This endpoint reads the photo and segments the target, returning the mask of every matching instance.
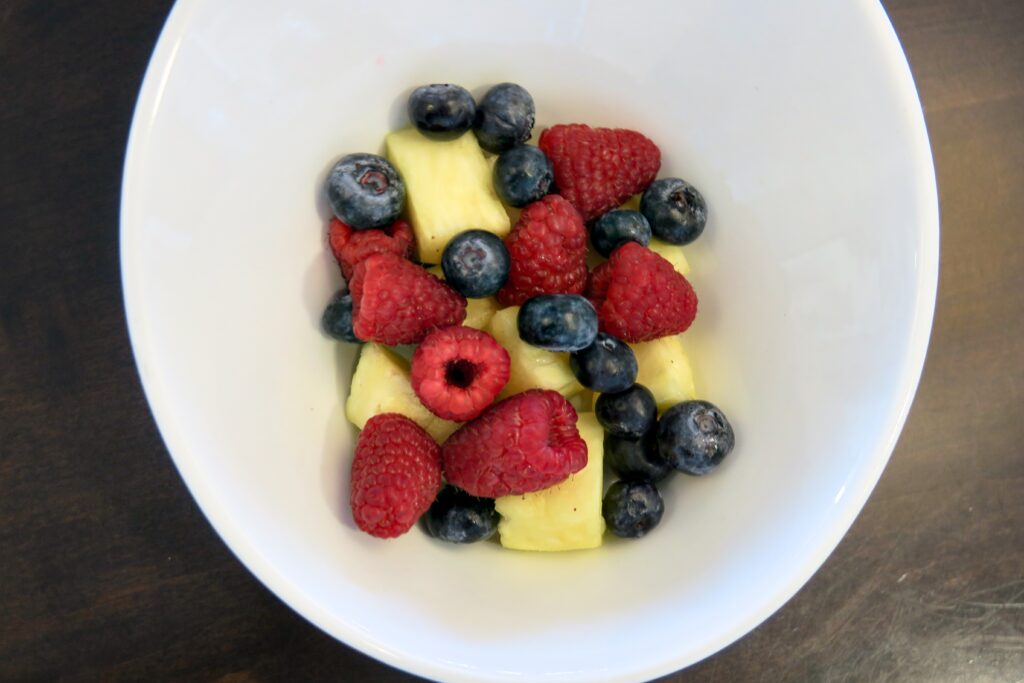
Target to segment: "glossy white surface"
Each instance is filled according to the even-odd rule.
[[[932,317],[938,259],[938,219],[934,177],[922,114],[903,54],[882,9],[873,2],[702,0],[625,6],[612,1],[449,3],[390,2],[179,0],[154,55],[136,111],[125,171],[122,217],[123,279],[132,340],[149,401],[176,464],[205,513],[234,552],[266,585],[317,626],[374,657],[428,677],[460,681],[622,681],[648,679],[693,663],[742,636],[792,596],[831,552],[868,497],[896,441],[920,375]],[[523,83],[536,97],[539,125],[576,121],[640,129],[662,146],[664,175],[682,175],[702,189],[711,209],[707,232],[689,251],[701,311],[688,337],[700,392],[732,416],[740,445],[716,474],[701,480],[677,476],[668,487],[662,526],[641,542],[609,542],[598,551],[553,556],[510,552],[488,543],[466,548],[436,544],[417,531],[387,543],[354,532],[344,494],[353,435],[341,411],[352,352],[319,335],[316,320],[339,278],[324,245],[325,210],[320,184],[332,160],[349,151],[378,151],[385,131],[402,123],[405,95],[417,84],[452,80],[480,91],[501,79]]]

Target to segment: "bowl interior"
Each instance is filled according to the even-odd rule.
[[[827,556],[858,512],[889,457],[916,386],[930,327],[937,260],[935,183],[921,113],[903,56],[882,10],[873,3],[666,1],[627,11],[617,2],[448,3],[424,12],[417,3],[274,2],[179,0],[158,47],[137,110],[125,174],[122,251],[127,310],[140,373],[163,435],[190,489],[227,543],[272,590],[321,628],[376,657],[424,675],[451,680],[621,680],[653,677],[695,662],[745,633],[788,599]],[[666,516],[657,531],[638,543],[609,540],[599,551],[549,555],[504,551],[493,543],[454,548],[414,532],[384,543],[353,530],[345,493],[354,434],[342,414],[354,348],[330,342],[317,331],[320,311],[341,280],[323,241],[328,213],[320,190],[326,171],[339,154],[379,150],[385,131],[404,124],[404,97],[418,83],[450,81],[481,91],[505,79],[526,85],[537,102],[539,127],[565,121],[634,128],[649,135],[663,150],[662,174],[683,176],[702,190],[711,210],[706,234],[688,250],[701,311],[686,337],[700,395],[721,405],[735,424],[739,446],[718,472],[701,480],[678,475],[666,488]]]

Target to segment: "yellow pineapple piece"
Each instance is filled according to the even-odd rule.
[[[501,543],[504,547],[518,550],[559,551],[595,548],[601,545],[605,525],[601,510],[603,493],[603,451],[604,431],[592,413],[580,413],[577,425],[581,436],[586,442],[588,449],[588,463],[584,468],[561,483],[547,489],[522,495],[500,497],[495,500],[495,507],[501,516],[498,528]]]
[[[485,331],[494,313],[500,309],[500,305],[494,297],[485,297],[483,298],[467,298],[467,308],[466,317],[462,325]],[[444,272],[440,266],[432,266],[427,271],[444,281]]]
[[[648,247],[671,263],[677,272],[685,276],[689,274],[690,270],[689,264],[683,252],[683,247],[665,242],[653,236]]]
[[[363,345],[352,379],[346,407],[346,417],[360,430],[370,418],[381,413],[399,413],[411,419],[424,429],[438,442],[442,442],[460,425],[456,422],[445,420],[434,415],[423,405],[411,387],[409,366],[407,361],[386,347],[372,342]]]
[[[629,198],[626,202],[622,204],[619,208],[628,210],[639,211],[640,209],[640,202],[643,194],[636,194]]]
[[[517,324],[518,307],[510,307],[494,312],[487,330],[510,354],[510,379],[498,398],[504,398],[533,388],[552,389],[567,397],[571,397],[583,390],[570,369],[568,353],[554,353],[530,345],[520,339]]]
[[[573,396],[570,401],[574,408],[579,412],[593,412],[596,399],[599,394],[588,389],[584,388],[581,392]]]
[[[660,412],[679,402],[696,398],[693,376],[689,360],[685,352],[679,336],[675,335],[661,338],[656,340],[628,345],[634,350],[639,368],[637,382],[647,387],[654,395]]]
[[[491,166],[472,133],[468,132],[453,140],[429,139],[413,127],[389,133],[385,142],[386,155],[399,172],[406,186],[408,214],[416,237],[419,259],[425,263],[439,263],[446,244],[457,234],[470,229],[483,229],[503,237],[509,233],[511,226],[508,214],[493,188]]]
[[[629,344],[636,356],[639,368],[637,382],[650,389],[656,400],[659,413],[679,402],[696,398],[692,369],[678,336],[674,336],[643,343]],[[599,393],[594,391],[588,404],[590,410],[594,410]]]
[[[481,330],[486,331],[493,316],[501,308],[494,297],[487,297],[485,298],[471,298],[467,299],[467,314],[463,325]]]

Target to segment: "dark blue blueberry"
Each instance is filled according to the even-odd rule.
[[[324,310],[321,320],[322,328],[326,334],[337,340],[355,343],[362,343],[354,334],[352,315],[352,299],[350,293],[338,291]]]
[[[653,394],[643,385],[635,384],[625,390],[615,393],[601,393],[595,404],[595,416],[608,433],[632,439],[637,439],[651,431],[657,420],[657,406]]]
[[[624,342],[606,333],[599,333],[590,346],[570,354],[570,366],[576,378],[583,386],[599,392],[621,392],[631,387],[637,378],[638,366],[633,350]]]
[[[608,528],[615,535],[625,538],[641,538],[660,523],[664,510],[664,503],[656,486],[649,481],[642,479],[625,479],[613,483],[605,494],[602,507],[602,512]]]
[[[664,178],[654,181],[642,195],[640,210],[649,223],[654,235],[666,242],[679,245],[691,243],[701,235],[705,227],[707,216],[706,203],[700,192],[693,186],[679,178]]]
[[[494,499],[480,498],[471,495],[453,486],[447,485],[440,492],[434,502],[423,517],[424,527],[430,536],[453,543],[471,543],[487,539],[496,532],[499,516],[495,509]]]
[[[619,246],[627,242],[635,242],[645,247],[649,244],[652,233],[650,225],[644,215],[637,211],[620,209],[610,211],[601,216],[592,227],[590,234],[591,243],[598,253],[607,258]]]
[[[479,298],[493,295],[504,285],[509,275],[510,263],[510,256],[502,239],[492,233],[481,230],[471,230],[459,234],[449,242],[443,253],[441,264],[447,283],[457,291],[467,297]]]
[[[625,478],[646,478],[654,482],[660,481],[674,471],[673,467],[659,455],[656,434],[653,430],[640,439],[629,439],[606,433],[604,441],[604,462],[615,472]]]
[[[519,336],[524,341],[534,346],[556,352],[576,351],[591,345],[598,334],[598,319],[596,311],[590,302],[581,295],[553,294],[536,296],[527,300],[520,309],[517,319]]]
[[[481,147],[492,153],[500,153],[529,139],[535,122],[535,108],[532,96],[521,86],[511,83],[501,83],[489,89],[477,106],[474,130]]]
[[[494,187],[500,198],[510,206],[520,208],[539,200],[548,193],[553,181],[553,166],[543,151],[536,147],[520,144],[501,154],[494,166]]]
[[[395,168],[383,157],[371,154],[359,153],[348,155],[339,160],[328,175],[326,186],[328,199],[334,213],[340,220],[355,229],[383,228],[391,225],[399,216],[404,206],[406,193],[404,184]]]
[[[410,119],[419,130],[428,133],[459,133],[469,130],[472,126],[475,118],[476,106],[472,95],[463,87],[451,84],[433,84],[419,87],[413,91],[408,100],[408,114]]]
[[[724,414],[714,405],[705,401],[693,400],[679,403],[667,410],[660,418],[657,430],[659,453],[677,469],[691,475],[704,475],[716,468],[733,448],[735,441],[733,429]]]

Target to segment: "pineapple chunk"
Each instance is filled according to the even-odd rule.
[[[696,398],[692,369],[679,336],[669,336],[647,342],[629,344],[635,354],[639,368],[637,382],[647,387],[654,394],[660,412],[679,402]]]
[[[685,276],[689,274],[690,270],[689,264],[684,254],[682,247],[662,241],[656,237],[652,237],[650,241],[649,248],[672,264],[676,271]]]
[[[500,307],[497,301],[494,297],[487,297],[485,298],[471,298],[467,299],[467,311],[466,318],[462,325],[485,331],[493,317]]]
[[[385,140],[386,155],[395,166],[406,184],[408,213],[416,238],[420,262],[439,263],[446,244],[457,234],[470,229],[486,230],[503,237],[509,233],[511,225],[508,214],[494,190],[491,167],[472,133],[466,133],[453,140],[430,140],[413,127],[390,133]]]
[[[642,198],[642,194],[636,194],[631,197],[618,208],[627,210],[640,211],[640,203]]]
[[[466,317],[462,325],[485,331],[494,313],[499,310],[500,306],[494,297],[487,297],[483,298],[467,298]],[[427,271],[444,281],[444,272],[440,266],[433,266]]]
[[[584,387],[583,391],[577,394],[569,400],[578,413],[585,412],[593,412],[597,397],[600,394]]]
[[[569,366],[569,353],[555,353],[534,347],[521,340],[518,333],[517,318],[519,307],[509,307],[496,312],[490,320],[488,331],[510,354],[510,378],[499,397],[504,398],[533,388],[552,389],[570,398],[584,389],[576,379]]]
[[[495,500],[495,507],[501,516],[498,528],[501,544],[509,549],[547,551],[559,551],[595,548],[601,545],[605,525],[601,510],[603,491],[603,449],[604,431],[592,413],[580,413],[577,426],[588,447],[588,464],[563,482],[550,488],[528,494],[500,497]]]
[[[637,382],[647,387],[655,397],[659,413],[679,402],[696,398],[691,366],[678,336],[673,336],[642,343],[630,344],[637,358],[639,369]],[[600,393],[594,392],[588,405],[590,410],[594,410]]]
[[[362,429],[367,421],[375,415],[383,413],[399,413],[411,419],[424,429],[438,442],[442,442],[458,427],[460,423],[445,420],[434,415],[423,405],[411,387],[409,366],[405,360],[384,346],[368,342],[363,347],[352,379],[346,407],[346,416],[357,428]]]

